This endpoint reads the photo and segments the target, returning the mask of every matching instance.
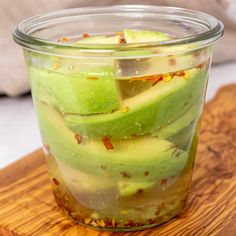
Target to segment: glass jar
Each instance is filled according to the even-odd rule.
[[[137,5],[123,5],[107,7],[70,9],[35,16],[20,23],[14,32],[14,40],[23,47],[33,96],[54,196],[59,207],[68,215],[80,224],[99,229],[117,231],[129,231],[145,229],[161,224],[171,219],[180,213],[184,206],[191,181],[192,172],[198,139],[200,120],[202,112],[212,54],[212,44],[223,34],[223,25],[215,18],[204,13],[179,8]],[[170,40],[139,43],[117,44],[75,44],[80,35],[110,35],[125,29],[160,31],[170,36]]]

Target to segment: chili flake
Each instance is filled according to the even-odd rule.
[[[75,134],[75,139],[76,139],[78,144],[80,144],[82,142],[82,138],[80,134]]]
[[[126,225],[126,226],[131,227],[135,226],[135,224],[133,220],[128,220],[128,221]]]
[[[99,166],[101,167],[101,169],[105,170],[107,167],[104,165]]]
[[[123,34],[124,33],[119,31],[114,33],[116,34],[114,35],[118,35],[118,36]]]
[[[120,39],[120,44],[126,44],[126,40],[123,38]]]
[[[143,175],[148,176],[149,174],[149,172],[147,171],[143,173],[145,174]]]
[[[103,143],[107,150],[111,150],[114,149],[114,148],[111,142],[109,137],[104,137],[102,141],[103,141]]]
[[[156,213],[155,211],[155,215],[159,216],[160,212],[166,209],[166,205],[163,201],[157,208]]]
[[[180,76],[181,77],[185,75],[185,71],[181,70],[182,71],[175,72],[176,77],[177,76]]]
[[[56,70],[57,69],[61,66],[60,65],[59,63],[55,63],[52,65],[52,69]]]
[[[130,82],[138,80],[149,81],[154,81],[158,80],[158,81],[162,79],[163,77],[163,75],[161,74],[157,75],[153,75],[140,77],[135,77],[131,78]]]
[[[168,179],[163,179],[160,181],[162,186],[165,187],[167,185],[168,181]]]
[[[140,194],[144,192],[144,190],[142,189],[138,189],[137,192],[137,194]]]
[[[67,37],[62,37],[57,41],[62,42],[67,42],[71,40]]]
[[[60,182],[55,178],[52,179],[52,180],[55,185],[58,186],[60,185]]]
[[[86,33],[83,33],[82,37],[85,38],[87,38],[91,36],[89,34],[85,32]]]
[[[196,69],[202,69],[207,63],[207,61],[206,61],[202,63],[197,66]]]
[[[123,171],[121,172],[120,172],[123,177],[126,178],[131,178],[131,176],[127,171]]]

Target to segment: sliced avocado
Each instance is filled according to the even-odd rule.
[[[164,139],[173,135],[177,133],[183,129],[188,126],[195,121],[199,119],[201,112],[202,106],[202,102],[198,101],[197,101],[184,113],[182,114],[173,121],[165,126],[164,126],[158,130],[153,132],[152,135],[157,137],[160,138]]]
[[[75,60],[71,58],[60,58],[60,60],[56,60],[56,58],[39,54],[31,53],[32,58],[26,55],[29,60],[29,73],[30,73],[32,89],[35,97],[40,100],[54,106],[64,113],[72,113],[84,115],[103,113],[108,113],[119,108],[120,108],[120,101],[116,90],[114,73],[113,72],[113,60],[103,59],[83,58]],[[114,44],[119,43],[120,36],[93,36],[81,39],[76,43],[89,43],[94,44],[98,43],[103,44]]]
[[[98,35],[100,36],[91,36],[84,38],[81,39],[75,42],[75,44],[119,44],[120,42],[121,37],[119,35],[115,36],[110,36],[100,35],[102,36]]]
[[[156,182],[143,182],[125,181],[120,181],[119,180],[118,185],[119,192],[122,197],[126,197],[131,196],[135,194],[138,194],[153,187],[156,183]]]
[[[125,39],[127,43],[139,43],[148,42],[161,41],[168,40],[171,38],[165,34],[161,32],[146,31],[142,30],[135,30],[125,29],[124,32]]]
[[[123,100],[122,106],[121,110],[115,111],[112,113],[104,115],[83,116],[75,115],[65,115],[65,124],[74,132],[86,136],[100,139],[105,136],[108,136],[112,138],[129,138],[133,135],[142,135],[151,133],[166,125],[174,120],[189,109],[197,98],[201,97],[205,89],[206,79],[205,69],[191,69],[189,72],[189,79],[187,80],[183,79],[183,77],[175,77],[169,82],[162,81],[149,89],[131,98]],[[125,113],[122,108],[127,108]]]
[[[111,67],[104,67],[99,70],[94,70],[93,72],[87,71],[76,72],[76,74],[70,74],[67,72],[48,71],[34,66],[29,66],[29,74],[30,72],[32,90],[35,97],[41,101],[54,106],[64,113],[72,113],[84,115],[102,113],[108,113],[119,108],[120,106],[120,101],[116,90],[115,81]]]
[[[105,173],[109,179],[124,180],[144,181],[151,182],[177,175],[183,170],[188,158],[188,153],[176,147],[173,143],[155,138],[150,136],[144,137],[140,137],[130,140],[110,140],[115,148],[111,150],[107,150],[102,141],[90,140],[82,139],[82,143],[78,144],[74,133],[69,130],[65,125],[62,116],[56,111],[45,104],[36,101],[36,106],[43,142],[48,145],[52,156],[68,165],[76,169],[86,173],[86,172],[101,176]]]

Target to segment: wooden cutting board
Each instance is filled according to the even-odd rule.
[[[41,236],[47,235],[52,236],[117,236],[179,236],[201,236],[212,235],[232,236],[236,235],[236,85],[223,87],[213,101],[209,102],[206,106],[202,124],[200,140],[193,178],[193,183],[185,209],[182,215],[163,225],[155,228],[143,231],[126,233],[116,233],[100,231],[94,231],[75,224],[60,212],[54,201],[50,187],[42,151],[38,150],[10,166],[0,171],[0,236],[11,236],[15,235],[34,236],[38,235]]]

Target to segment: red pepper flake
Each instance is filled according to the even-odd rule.
[[[105,165],[101,165],[100,168],[104,170],[108,169],[107,168]]]
[[[138,189],[137,192],[137,194],[140,194],[144,192],[144,190],[142,189]]]
[[[161,186],[165,187],[167,185],[168,181],[168,179],[163,179],[159,182],[161,182]]]
[[[107,150],[111,150],[114,149],[114,148],[111,142],[109,137],[104,137],[102,141],[103,141],[103,143]]]
[[[52,69],[55,70],[59,68],[60,66],[60,64],[56,62],[56,64],[55,62],[52,66]]]
[[[120,44],[126,44],[126,40],[123,38],[120,39]]]
[[[180,77],[185,75],[185,71],[182,70],[174,73],[176,76],[180,76]]]
[[[55,185],[58,186],[60,185],[60,182],[55,178],[52,179],[52,180]]]
[[[91,36],[89,34],[85,32],[86,33],[83,33],[82,37],[85,38],[87,38]]]
[[[93,80],[98,80],[98,78],[96,77],[86,77],[86,79]]]
[[[143,175],[148,176],[149,174],[149,172],[147,171],[143,173],[145,174]]]
[[[58,39],[58,42],[62,42],[62,43],[70,41],[71,40],[67,37],[62,37]]]
[[[80,134],[75,134],[75,139],[76,139],[78,144],[80,144],[82,142],[82,138]]]
[[[134,227],[135,225],[134,221],[132,220],[128,220],[128,222],[124,225],[127,227]]]
[[[175,66],[177,62],[175,58],[170,58],[168,61],[169,65],[171,66]]]
[[[123,177],[126,178],[131,178],[131,176],[127,171],[123,171],[121,172],[120,172]]]
[[[204,62],[200,64],[195,68],[198,69],[202,69],[207,63],[208,62]]]
[[[130,82],[138,80],[147,81],[154,81],[158,80],[158,81],[162,79],[163,78],[163,74],[157,74],[159,75],[154,75],[139,77],[132,77],[130,81]]]
[[[117,36],[123,35],[123,32],[117,31],[119,32],[115,32],[115,35],[119,35]]]
[[[166,205],[163,201],[158,207],[155,213],[155,215],[159,216],[160,212],[166,209]]]

